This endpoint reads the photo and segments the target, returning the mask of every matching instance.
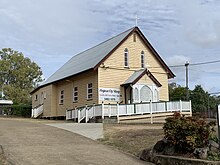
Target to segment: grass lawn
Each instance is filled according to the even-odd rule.
[[[129,153],[136,156],[139,156],[140,152],[144,149],[152,147],[157,141],[163,138],[163,129],[162,131],[163,124],[156,124],[150,125],[152,124],[104,124],[104,138],[100,140],[103,143],[115,147],[124,152]]]

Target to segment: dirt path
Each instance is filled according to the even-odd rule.
[[[71,165],[75,164],[80,165],[101,165],[105,164],[114,165],[118,164],[123,165],[145,164],[149,164],[148,163],[140,161],[137,159],[129,156],[111,148],[89,139],[73,133],[57,128],[46,125],[39,122],[33,122],[33,120],[26,120],[8,119],[0,118],[0,144],[3,147],[5,155],[9,160],[12,164],[19,165],[37,165],[42,164]]]

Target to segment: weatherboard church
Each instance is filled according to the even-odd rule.
[[[169,101],[168,84],[168,79],[176,77],[174,74],[162,59],[138,27],[134,27],[113,37],[85,51],[74,56],[60,68],[41,85],[31,92],[32,98],[32,107],[35,108],[43,105],[43,110],[42,117],[65,117],[67,109],[73,109],[77,107],[88,105],[105,103],[106,104],[114,104],[118,103],[123,104],[128,104],[153,101],[153,102],[164,101]]]

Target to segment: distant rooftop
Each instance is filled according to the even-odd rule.
[[[12,105],[13,104],[12,100],[0,100],[0,105]]]

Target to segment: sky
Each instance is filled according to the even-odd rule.
[[[135,18],[138,14],[138,26],[168,66],[179,65],[184,65],[188,60],[190,64],[220,60],[220,0],[214,0],[148,0],[79,0],[81,1],[65,0],[0,0],[0,49],[9,47],[21,52],[35,62],[41,67],[45,80],[51,75],[73,56],[101,42],[135,26]],[[207,91],[211,93],[220,92],[220,63],[214,63],[205,65],[189,65],[189,85],[190,89],[194,89],[195,85],[201,85]],[[171,69],[177,77],[169,81],[185,86],[185,66],[180,67],[171,67]]]

